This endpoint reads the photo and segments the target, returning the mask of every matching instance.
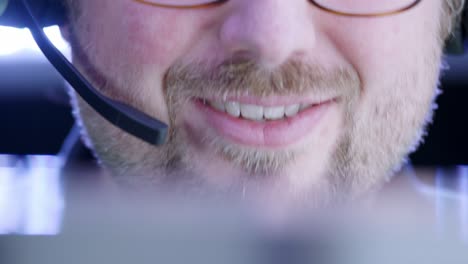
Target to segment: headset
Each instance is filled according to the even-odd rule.
[[[86,80],[79,72],[53,45],[44,34],[42,28],[51,25],[63,25],[66,21],[66,10],[64,4],[64,0],[0,0],[0,25],[22,28],[29,28],[40,49],[51,63],[85,101],[107,120],[124,131],[150,144],[158,146],[164,144],[167,134],[168,126],[162,122],[153,118],[129,105],[111,99],[103,95]],[[466,0],[461,16],[456,25],[453,34],[446,44],[446,52],[452,54],[464,54],[468,49],[468,0]]]
[[[128,133],[150,144],[158,146],[164,144],[166,140],[168,125],[138,110],[133,107],[118,101],[113,100],[103,95],[86,80],[80,73],[55,47],[46,36],[42,28],[51,25],[62,25],[66,20],[66,11],[62,0],[0,0],[0,25],[17,27],[22,28],[29,28],[37,44],[46,57],[64,78],[89,105],[102,116],[111,123]]]

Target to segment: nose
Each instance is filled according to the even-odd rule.
[[[315,31],[312,16],[311,7],[308,1],[300,0],[239,0],[231,2],[231,8],[224,19],[220,30],[219,37],[225,51],[233,57],[237,56],[254,60],[266,67],[274,67],[280,65],[290,58],[304,55],[308,50],[312,49],[315,41]]]

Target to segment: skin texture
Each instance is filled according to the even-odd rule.
[[[341,201],[349,201],[375,190],[388,180],[404,163],[408,154],[416,148],[424,133],[425,126],[431,118],[441,65],[442,39],[447,26],[442,20],[443,0],[425,0],[413,9],[399,15],[377,18],[356,18],[337,16],[319,10],[306,1],[256,0],[233,0],[214,8],[182,10],[152,7],[126,0],[79,0],[79,11],[72,12],[70,24],[62,29],[72,45],[73,62],[101,92],[112,98],[126,102],[170,125],[170,139],[165,146],[155,148],[110,125],[75,94],[71,92],[76,117],[83,127],[83,136],[88,146],[94,150],[100,162],[115,178],[119,184],[139,190],[205,193],[227,193],[280,204],[303,204],[314,207]],[[332,97],[336,99],[309,133],[293,142],[279,146],[255,146],[234,142],[219,133],[196,107],[192,98],[220,98],[247,94],[256,98],[286,97],[323,99]]]

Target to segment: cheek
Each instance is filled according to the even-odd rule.
[[[183,25],[183,19],[177,14],[175,10],[156,9],[141,5],[137,5],[128,3],[126,7],[128,14],[122,22],[122,28],[121,37],[126,44],[127,50],[127,60],[137,63],[151,65],[157,65],[166,69],[175,62],[185,48],[183,45],[188,42],[187,39],[190,34],[189,27]]]
[[[379,75],[398,65],[406,64],[411,59],[408,55],[412,54],[417,44],[410,39],[413,38],[419,42],[421,38],[417,32],[407,32],[401,23],[390,23],[388,24],[375,22],[371,25],[360,22],[351,23],[355,26],[352,37],[345,32],[339,33],[340,38],[337,42],[341,43],[340,48],[348,61],[353,65],[363,78],[367,77],[367,73],[376,72],[380,71]]]
[[[120,64],[124,62],[135,65],[156,65],[161,66],[170,64],[174,59],[180,50],[181,43],[185,43],[184,38],[187,34],[187,27],[182,26],[183,21],[180,17],[174,10],[153,8],[131,1],[117,1],[115,2],[108,0],[88,2],[89,0],[84,2],[83,8],[87,10],[86,15],[83,20],[83,25],[86,25],[84,39],[90,39],[95,45],[95,53],[103,59],[109,62]]]
[[[181,27],[176,16],[167,11],[156,10],[130,1],[99,0],[94,2],[87,0],[85,8],[88,12],[78,26],[80,43],[92,64],[106,78],[111,81],[116,94],[135,105],[142,110],[159,118],[166,122],[168,121],[162,88],[162,79],[164,74],[181,53],[177,43],[186,43],[180,39],[186,35],[176,29]]]
[[[377,18],[338,18],[336,25],[328,28],[329,34],[337,45],[341,52],[346,58],[358,71],[363,79],[376,75],[383,77],[387,73],[391,74],[393,72],[417,65],[437,47],[438,22],[440,2],[434,0],[426,0],[414,9],[404,13],[392,16]]]

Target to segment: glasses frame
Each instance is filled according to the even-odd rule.
[[[339,11],[334,10],[324,6],[318,3],[314,0],[308,0],[312,5],[321,10],[335,15],[351,17],[380,17],[394,15],[404,12],[411,9],[419,4],[423,0],[413,0],[413,2],[407,5],[396,10],[376,13],[350,13]],[[210,2],[202,4],[190,5],[183,5],[179,6],[175,5],[154,3],[155,2],[149,2],[146,0],[133,0],[139,3],[152,6],[165,8],[180,9],[196,9],[216,7],[222,5],[230,0],[214,0]]]

